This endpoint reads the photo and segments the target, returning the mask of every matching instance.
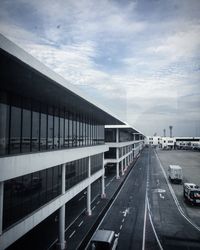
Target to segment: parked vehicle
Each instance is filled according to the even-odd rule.
[[[91,242],[90,247],[91,250],[115,250],[117,248],[118,240],[118,235],[116,235],[114,231],[108,230],[97,230],[92,238]]]
[[[182,169],[180,166],[176,165],[169,165],[168,172],[170,181],[173,183],[182,183],[183,176]]]
[[[193,183],[184,183],[183,188],[183,195],[186,201],[190,202],[193,205],[200,205],[200,187],[197,185]]]

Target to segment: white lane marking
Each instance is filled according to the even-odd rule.
[[[199,231],[200,231],[200,227],[198,226],[187,217],[184,213],[181,206],[180,206],[179,202],[171,185],[169,182],[164,169],[158,156],[157,153],[155,153],[159,163],[159,165],[162,171],[167,183],[172,196],[177,207],[181,215],[194,227]]]
[[[122,228],[122,223],[120,226],[120,231]]]
[[[120,213],[123,213],[123,216],[126,217],[126,216],[129,212],[129,208],[126,208],[125,210]]]
[[[147,199],[148,213],[151,225],[155,236],[158,244],[161,250],[163,250],[163,248],[161,244],[157,234],[155,228],[153,224],[152,218],[151,217],[150,206],[148,198]]]
[[[97,206],[100,202],[99,200],[97,203]]]
[[[110,184],[110,182],[106,184],[106,186],[107,188]]]
[[[124,223],[125,218],[123,218],[122,223]]]
[[[146,249],[145,248],[145,244],[146,230],[146,223],[147,209],[147,192],[146,190],[145,201],[145,206],[144,217],[143,232],[143,237],[142,246],[142,250]]]
[[[69,237],[70,238],[74,235],[76,231],[74,230]]]
[[[78,226],[79,228],[83,223],[83,219]]]
[[[85,197],[83,196],[79,198],[79,202],[80,201]]]
[[[146,186],[145,201],[145,206],[144,217],[143,232],[143,237],[142,246],[142,250],[145,250],[145,245],[146,229],[146,225],[147,209],[147,199],[149,187],[149,150],[148,153],[148,157],[147,172]]]
[[[161,193],[159,194],[160,198],[164,199],[165,198]]]
[[[97,207],[95,206],[91,209],[93,210]]]

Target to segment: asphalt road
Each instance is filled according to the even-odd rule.
[[[173,198],[161,167],[158,158],[153,149],[147,147],[143,152],[129,175],[122,188],[112,205],[100,224],[98,229],[105,229],[114,230],[119,236],[118,249],[135,249],[133,250],[155,249],[178,250],[191,249],[195,250],[200,249],[200,231],[196,228],[188,221],[186,216],[180,212]]]

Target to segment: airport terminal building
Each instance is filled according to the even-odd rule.
[[[116,169],[116,178],[119,179],[120,175],[124,175],[124,171],[126,171],[127,167],[132,163],[133,159],[137,157],[143,147],[144,141],[144,136],[138,131],[126,123],[125,125],[106,125],[105,128],[105,139],[106,145],[108,145],[110,150],[104,153],[104,159],[105,157],[104,163],[106,168],[115,167]]]
[[[111,146],[105,144],[104,126],[125,125],[122,121],[92,102],[60,76],[49,69],[3,36],[0,36],[0,62],[1,66],[0,77],[1,81],[0,90],[0,249],[4,249],[28,232],[54,212],[59,210],[59,240],[60,248],[64,249],[65,240],[64,235],[65,227],[64,223],[65,213],[65,204],[80,192],[87,188],[87,213],[91,216],[91,184],[101,177],[101,194],[105,197],[104,184],[104,154]],[[123,168],[129,163],[134,156],[132,152],[137,152],[140,148],[140,137],[136,143],[134,138],[130,138],[131,142],[115,142],[121,145],[118,151],[119,155],[118,163],[123,162]],[[120,130],[116,129],[116,134],[121,134]],[[133,148],[133,144],[138,145]]]

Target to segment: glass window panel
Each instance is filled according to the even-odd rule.
[[[48,131],[47,143],[47,147],[48,149],[52,149],[53,147],[53,113],[52,115],[53,111],[52,109],[49,109],[48,120],[48,127],[47,131]]]
[[[45,150],[47,147],[46,143],[47,141],[46,142],[47,137],[46,139],[47,133],[47,114],[41,113],[41,123],[40,127],[41,125],[40,130],[40,150]]]
[[[55,149],[59,148],[59,117],[58,116],[54,116],[54,147]]]
[[[31,110],[23,109],[22,122],[22,152],[28,152],[30,151],[31,139]]]
[[[32,146],[32,151],[39,151],[39,112],[37,112],[33,111],[32,114],[32,137],[31,144],[32,142],[31,148]]]
[[[9,127],[9,106],[7,104],[1,103],[1,93],[0,96],[0,155],[4,155],[7,154],[8,150],[8,145]]]
[[[60,148],[63,148],[64,146],[64,118],[60,118]]]
[[[105,134],[106,142],[116,142],[116,130],[114,129],[105,129]],[[102,127],[100,130],[100,137],[102,140]]]
[[[10,136],[10,153],[19,153],[20,151],[20,144],[21,126],[21,108],[13,106],[11,108],[11,119]]]

